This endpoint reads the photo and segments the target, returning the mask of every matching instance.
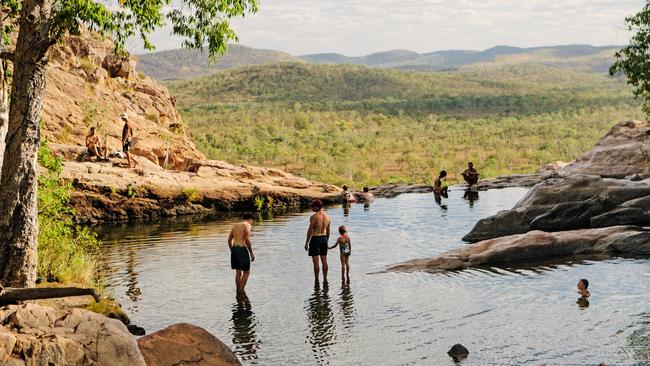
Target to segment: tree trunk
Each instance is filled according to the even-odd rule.
[[[2,169],[3,159],[5,147],[5,141],[8,125],[9,114],[8,95],[8,90],[6,78],[6,64],[4,60],[0,60],[0,172]],[[0,52],[4,51],[4,45],[0,41]]]
[[[38,228],[37,223],[37,174],[38,164],[37,160],[40,141],[40,132],[39,127],[43,107],[42,102],[45,85],[45,66],[47,62],[45,54],[52,43],[48,35],[49,20],[51,13],[51,2],[47,0],[24,0],[19,23],[19,31],[14,58],[14,69],[10,104],[9,121],[0,186],[0,260],[0,284],[11,287],[34,287],[36,277],[37,245]]]

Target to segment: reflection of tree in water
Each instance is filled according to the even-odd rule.
[[[255,315],[252,310],[252,306],[248,297],[245,294],[238,297],[237,303],[232,306],[232,327],[230,331],[235,348],[234,352],[240,356],[244,360],[253,360],[257,359],[257,351],[261,343],[257,336],[255,329],[256,325]]]
[[[638,329],[635,329],[628,337],[628,345],[634,359],[638,365],[650,365],[650,314],[643,313],[640,315],[641,319],[638,323]]]
[[[354,299],[350,287],[350,283],[343,282],[341,288],[339,304],[343,318],[343,328],[346,330],[351,330],[356,322],[355,316],[354,303]]]
[[[127,271],[128,279],[126,295],[134,302],[138,302],[141,291],[138,286],[138,282],[137,273],[135,269],[136,265],[136,256],[135,249],[131,246],[128,250]]]
[[[329,288],[325,285],[321,290],[320,286],[316,286],[313,294],[307,301],[306,309],[308,318],[309,334],[307,338],[311,346],[315,359],[317,363],[326,362],[329,348],[335,343],[335,337],[334,321],[330,298],[328,292]]]

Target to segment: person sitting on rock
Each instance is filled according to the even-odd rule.
[[[107,147],[104,145],[103,147],[100,143],[99,137],[95,133],[95,127],[91,127],[89,133],[86,137],[85,145],[86,143],[87,152],[90,157],[96,157],[99,161],[102,157],[105,161],[107,158]]]
[[[435,195],[442,195],[446,196],[448,191],[448,185],[446,181],[447,173],[445,170],[441,170],[438,177],[434,182],[433,191]]]
[[[479,177],[479,173],[474,167],[472,162],[468,162],[468,169],[467,169],[461,173],[461,174],[466,182],[471,186],[477,184]]]
[[[122,134],[122,139],[123,151],[126,155],[128,162],[130,168],[134,168],[137,163],[132,159],[130,151],[133,146],[133,130],[129,122],[127,113],[122,113],[120,117],[124,122]]]
[[[578,293],[581,297],[582,298],[586,299],[590,297],[590,293],[588,289],[589,285],[589,281],[586,279],[580,279],[577,285],[578,291],[577,290]]]

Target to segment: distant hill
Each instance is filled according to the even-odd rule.
[[[268,64],[282,62],[305,62],[299,58],[280,51],[256,49],[239,45],[230,45],[226,54],[218,58],[216,63],[210,64],[207,52],[202,52],[198,50],[179,49],[143,54],[138,56],[137,70],[159,80],[166,80],[187,79],[211,74],[218,70],[242,66]]]
[[[507,46],[498,46],[482,51],[460,50],[449,50],[420,54],[412,51],[396,50],[372,54],[359,57],[349,57],[344,55],[333,53],[314,54],[301,56],[304,60],[314,63],[325,64],[343,64],[343,63],[385,68],[395,68],[410,71],[433,71],[455,69],[463,66],[488,63],[505,65],[518,64],[537,64],[555,67],[575,68],[583,71],[598,72],[606,72],[613,61],[613,53],[622,47],[616,46],[608,46],[598,47],[586,45],[568,45],[564,46],[555,46],[528,48],[522,48]]]

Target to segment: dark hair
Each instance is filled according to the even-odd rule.
[[[311,204],[310,207],[313,208],[322,209],[324,205],[323,206],[323,202],[319,199],[314,199]]]
[[[248,212],[246,213],[244,213],[242,217],[244,221],[250,220],[254,220],[254,215],[252,213]]]
[[[447,176],[447,172],[445,170],[441,170],[443,171],[440,171],[439,176],[439,178],[443,178]]]
[[[338,230],[339,230],[339,232],[341,235],[348,232],[347,231],[347,230],[345,226],[343,225],[341,226],[340,226]]]
[[[585,288],[586,290],[589,286],[589,282],[588,280],[583,278],[583,279],[578,280],[585,286]]]
[[[369,190],[370,189],[366,186],[363,187],[363,192],[368,192]]]
[[[347,185],[343,185],[342,189],[345,191],[349,190],[348,189]]]
[[[94,132],[95,131],[95,127],[90,127],[90,132]]]
[[[468,165],[472,165],[473,166],[474,165],[473,162],[468,162]]]

